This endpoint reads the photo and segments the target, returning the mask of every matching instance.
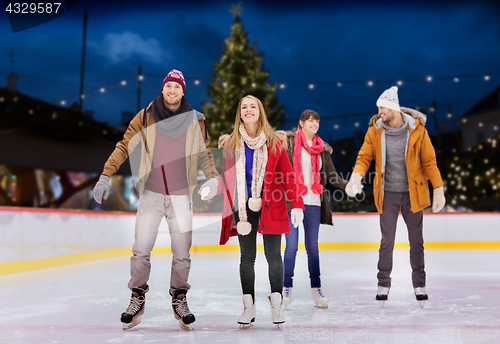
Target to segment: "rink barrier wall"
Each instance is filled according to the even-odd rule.
[[[135,213],[44,209],[32,208],[0,207],[0,275],[3,275],[85,262],[113,257],[130,256],[134,239]],[[500,213],[424,213],[424,236],[426,249],[500,249]],[[321,225],[319,239],[319,250],[333,249],[340,250],[378,249],[380,240],[379,213],[345,214],[334,213],[334,227]],[[203,252],[239,251],[237,237],[231,237],[227,245],[218,245],[221,223],[220,214],[195,214],[193,218],[193,240],[192,253]],[[153,253],[170,253],[170,238],[166,221],[162,221]],[[407,233],[403,218],[399,216],[395,248],[408,248]],[[299,249],[304,250],[302,229],[299,238]],[[261,236],[258,236],[258,250],[263,249]],[[283,235],[282,249],[285,247]]]

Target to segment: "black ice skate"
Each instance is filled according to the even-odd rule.
[[[141,322],[141,316],[144,312],[145,304],[145,297],[142,291],[137,289],[133,289],[133,290],[129,306],[125,312],[121,314],[121,321],[123,325],[123,329],[126,330],[131,328],[137,325]]]
[[[179,324],[182,329],[189,330],[193,330],[194,327],[195,317],[190,311],[187,303],[186,296],[183,292],[178,294],[172,300],[172,306],[174,313],[175,318],[179,320]]]

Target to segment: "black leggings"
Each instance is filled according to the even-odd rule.
[[[254,299],[255,295],[255,269],[254,267],[256,258],[257,234],[260,218],[260,212],[253,212],[247,206],[247,214],[248,220],[251,224],[252,228],[251,232],[247,235],[238,235],[240,250],[240,277],[243,294],[251,294]],[[281,254],[281,235],[264,234],[263,239],[265,256],[268,263],[268,272],[271,289],[271,293],[276,292],[282,293],[284,276],[283,260]]]

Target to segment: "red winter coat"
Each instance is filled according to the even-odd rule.
[[[288,215],[285,193],[291,203],[292,208],[299,208],[304,209],[303,199],[299,195],[294,172],[289,160],[286,150],[282,148],[284,142],[279,142],[275,154],[271,154],[271,149],[268,145],[268,159],[264,181],[262,199],[262,206],[261,215],[258,232],[262,234],[282,234],[290,232],[290,221]],[[221,234],[219,244],[224,245],[230,237],[237,235],[236,224],[233,218],[233,211],[230,204],[234,204],[234,211],[238,211],[238,205],[236,197],[236,170],[234,156],[234,150],[230,149],[224,149],[222,172],[219,178],[219,184],[218,193],[223,193],[224,197]]]

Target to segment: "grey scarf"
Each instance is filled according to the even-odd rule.
[[[402,115],[401,115],[403,119],[403,124],[400,126],[396,128],[394,128],[384,122],[382,122],[382,124],[385,130],[386,134],[386,135],[395,136],[400,135],[402,132],[407,131],[408,127],[408,124],[405,117]]]

